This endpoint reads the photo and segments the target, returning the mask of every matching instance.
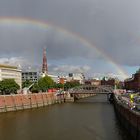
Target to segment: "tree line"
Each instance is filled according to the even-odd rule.
[[[60,89],[67,90],[76,86],[79,86],[80,85],[79,81],[75,81],[67,82],[64,84],[54,82],[51,78],[52,77],[46,76],[44,77],[39,79],[37,83],[36,83],[31,87],[30,91],[34,93],[37,93],[41,91],[41,92],[45,92],[49,89]],[[23,87],[28,84],[29,85],[30,85],[33,83],[29,81],[25,81],[23,84]]]
[[[45,92],[49,90],[47,89],[60,89],[67,90],[76,86],[79,86],[80,85],[78,81],[76,81],[66,82],[65,84],[57,83],[54,82],[51,77],[47,76],[44,77],[39,79],[38,82],[34,83],[34,84],[30,81],[28,80],[23,82],[22,84],[22,88],[28,87],[27,88],[32,84],[34,85],[29,89],[32,93],[39,93],[41,90],[41,92]],[[20,86],[16,83],[14,79],[5,79],[1,81],[0,82],[0,94],[2,95],[17,94],[17,92],[20,88]]]
[[[1,81],[0,82],[0,93],[3,95],[16,94],[17,94],[17,90],[21,89],[20,88],[20,86],[16,83],[14,79],[5,79]]]

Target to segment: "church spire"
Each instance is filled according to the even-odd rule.
[[[48,75],[48,70],[47,61],[46,52],[46,48],[44,48],[43,51],[43,60],[42,69],[42,73],[46,75],[47,73]]]

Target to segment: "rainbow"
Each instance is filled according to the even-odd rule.
[[[127,72],[126,72],[108,55],[106,55],[106,53],[102,50],[95,46],[88,40],[84,38],[80,35],[73,32],[71,32],[68,30],[57,26],[49,22],[33,19],[29,18],[13,17],[0,17],[0,26],[3,25],[13,25],[17,26],[18,25],[27,26],[31,25],[29,26],[34,26],[39,28],[44,29],[52,28],[59,32],[61,32],[66,35],[68,35],[76,39],[86,46],[94,48],[97,52],[105,58],[117,71],[119,75],[121,75],[124,79],[128,77],[128,76]]]

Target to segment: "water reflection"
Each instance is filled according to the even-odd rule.
[[[107,102],[106,96],[101,95],[99,96],[93,97],[80,100],[75,103],[59,104],[42,108],[17,112],[15,112],[0,114],[0,140],[57,140],[99,140],[132,140],[119,124],[116,118],[114,111],[113,106]]]

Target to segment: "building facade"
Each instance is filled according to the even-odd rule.
[[[115,87],[116,83],[116,79],[112,78],[106,79],[105,78],[101,80],[101,85],[109,85]]]
[[[0,65],[0,81],[1,81],[5,79],[14,79],[16,83],[20,86],[21,89],[22,85],[22,81],[21,70],[14,66],[4,65]]]
[[[67,78],[63,76],[63,77],[58,76],[58,80],[57,83],[64,84],[67,82]]]
[[[88,79],[90,80],[86,80],[85,83],[86,84],[88,85],[99,86],[101,85],[101,80],[95,79]]]
[[[124,81],[124,85],[125,89],[129,90],[140,91],[140,68],[136,73],[132,75],[132,78],[127,79]]]
[[[38,72],[33,72],[29,71],[31,72],[22,72],[22,82],[24,82],[28,80],[31,82],[36,83],[34,82],[38,82],[39,76]]]
[[[58,76],[50,74],[46,75],[49,76],[56,84],[58,81]]]
[[[84,84],[85,82],[85,77],[83,73],[69,73],[69,77],[68,75],[67,80],[68,82],[73,81],[77,81],[81,84]]]

